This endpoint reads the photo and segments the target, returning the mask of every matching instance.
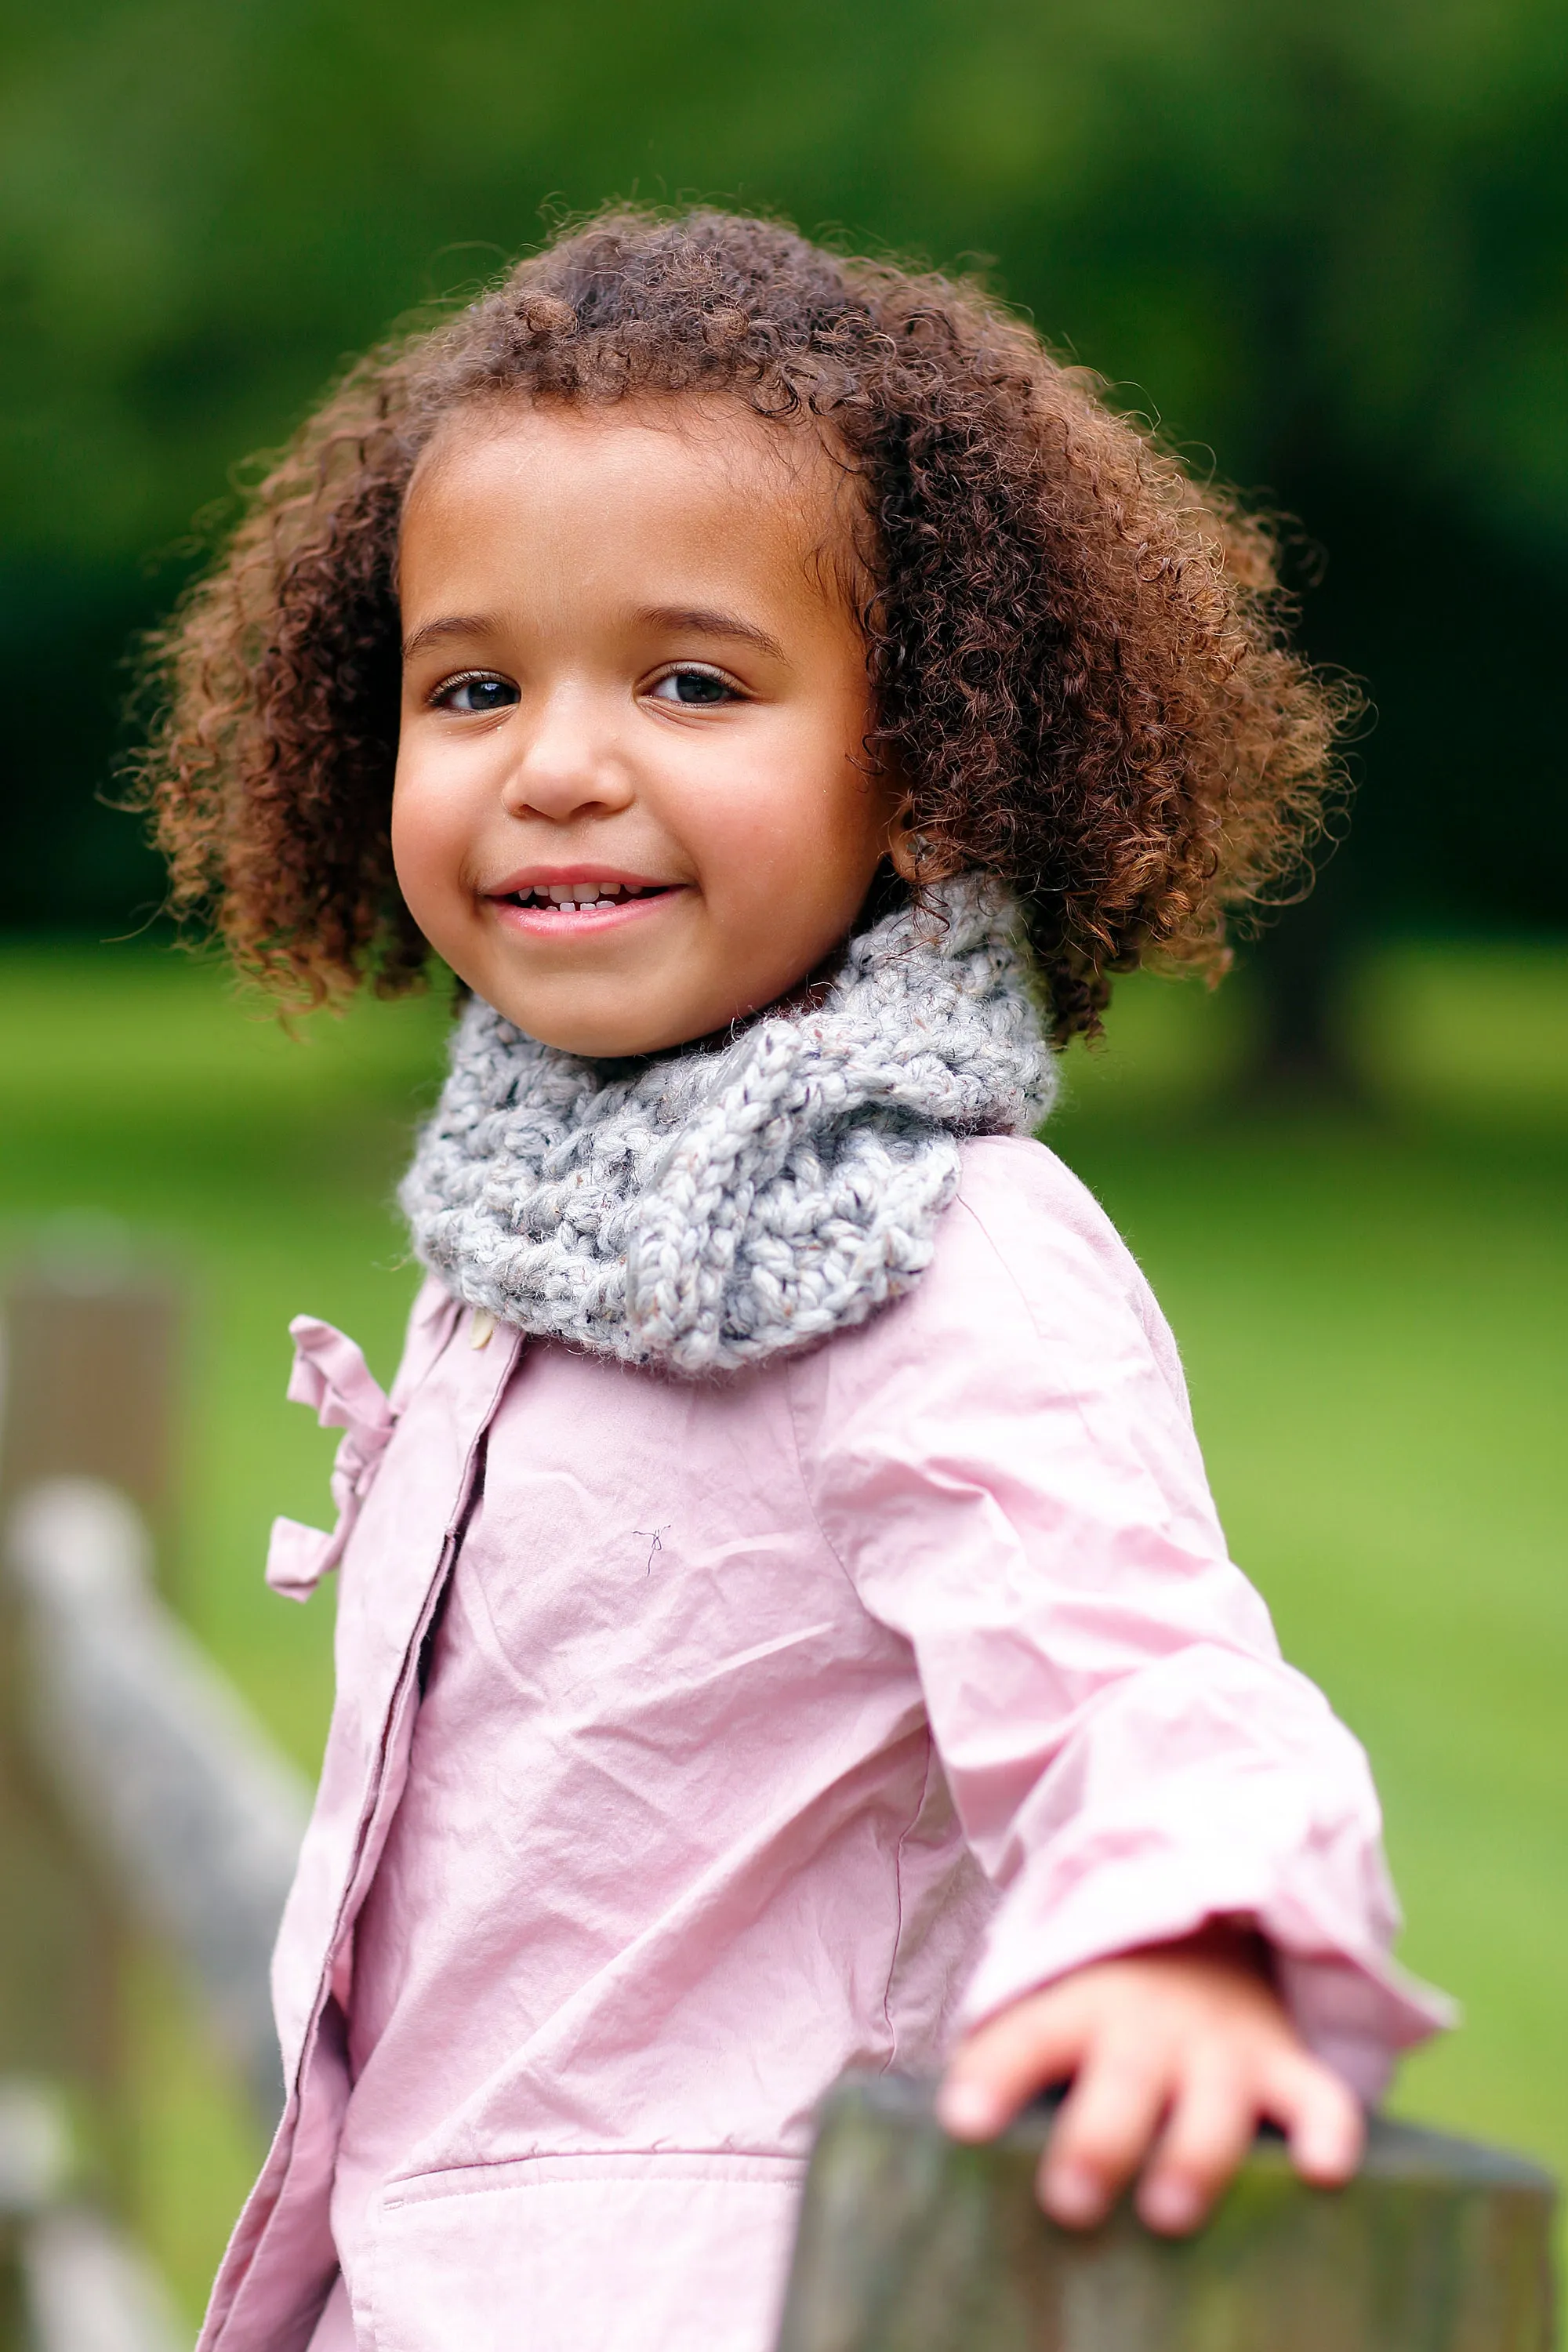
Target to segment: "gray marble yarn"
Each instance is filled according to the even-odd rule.
[[[509,1324],[629,1362],[692,1374],[732,1370],[858,1323],[914,1285],[932,1256],[937,1220],[957,1190],[960,1136],[1028,1131],[1050,1107],[1056,1073],[1027,986],[1012,905],[991,883],[968,876],[928,892],[928,909],[900,908],[853,940],[818,1005],[763,1015],[721,1045],[612,1064],[580,1058],[530,1039],[479,999],[469,1002],[455,1034],[449,1078],[399,1193],[418,1255],[461,1300]]]

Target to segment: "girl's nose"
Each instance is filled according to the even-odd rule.
[[[606,714],[596,711],[589,697],[564,693],[549,698],[535,710],[506,782],[503,795],[509,814],[535,814],[558,823],[596,811],[611,813],[626,808],[635,797],[635,782],[623,743]]]

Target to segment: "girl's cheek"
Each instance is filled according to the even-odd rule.
[[[405,898],[417,885],[423,864],[418,818],[414,797],[403,782],[401,771],[395,784],[390,825],[390,838],[395,871]]]
[[[395,869],[402,893],[424,929],[426,909],[433,914],[457,884],[460,866],[459,845],[451,810],[426,787],[416,767],[400,767],[394,791],[390,833]]]

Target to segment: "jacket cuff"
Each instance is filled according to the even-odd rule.
[[[1305,2045],[1369,2104],[1383,2095],[1398,2054],[1457,2021],[1457,2006],[1400,1969],[1377,1937],[1346,1917],[1347,1905],[1328,1891],[1271,1885],[1258,1871],[1211,1869],[1205,1886],[1191,1854],[1171,1853],[1100,1868],[1067,1893],[1043,1890],[1020,1878],[1004,1898],[958,2011],[957,2027],[963,2033],[1017,2000],[1099,1959],[1194,1933],[1212,1918],[1226,1918],[1255,1927],[1274,1949],[1280,1995]]]

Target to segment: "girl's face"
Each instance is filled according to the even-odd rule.
[[[609,409],[507,406],[456,418],[421,459],[407,499],[399,563],[405,668],[391,836],[399,882],[416,920],[439,954],[475,991],[532,1037],[585,1056],[633,1055],[693,1040],[776,1000],[811,974],[851,929],[889,841],[899,797],[889,779],[868,776],[862,743],[873,721],[863,640],[839,583],[848,565],[847,486],[812,436],[770,427],[737,406],[670,403]]]

